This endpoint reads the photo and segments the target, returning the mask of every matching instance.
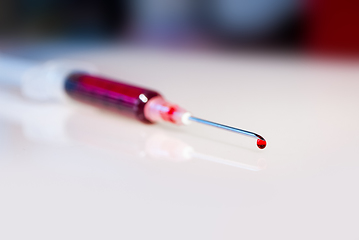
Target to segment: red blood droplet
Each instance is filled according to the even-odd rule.
[[[266,141],[261,139],[257,139],[257,144],[258,148],[263,149],[266,147]]]

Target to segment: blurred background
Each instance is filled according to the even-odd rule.
[[[354,0],[341,1],[337,0],[314,0],[310,1],[290,0],[199,0],[195,1],[185,0],[35,0],[0,0],[0,50],[9,49],[18,46],[55,41],[67,41],[86,43],[122,42],[134,44],[171,47],[180,47],[202,49],[234,49],[256,51],[288,51],[306,54],[359,57],[359,3]]]

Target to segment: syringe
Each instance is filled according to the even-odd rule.
[[[37,66],[23,68],[21,75],[21,83],[22,91],[26,96],[42,100],[62,96],[67,95],[74,99],[99,107],[111,109],[117,112],[131,114],[144,123],[155,123],[161,121],[166,121],[178,125],[187,125],[193,122],[201,123],[245,135],[257,139],[257,146],[261,149],[266,148],[266,141],[263,137],[256,133],[237,128],[232,127],[195,117],[188,111],[175,104],[167,102],[158,92],[126,83],[95,75],[92,68],[85,64],[79,64],[72,62],[59,62],[53,61]],[[0,60],[0,74],[7,71],[9,76],[20,76],[18,71],[16,75],[11,70],[11,66],[5,69],[1,68],[1,63],[8,62],[3,56]],[[8,60],[12,65],[16,64],[15,59]]]

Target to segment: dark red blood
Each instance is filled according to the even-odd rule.
[[[257,144],[258,148],[263,149],[266,147],[266,141],[261,139],[257,139]]]
[[[136,116],[140,120],[146,123],[151,123],[144,115],[144,107],[152,97],[160,96],[157,92],[125,83],[113,80],[103,78],[103,77],[89,75],[81,73],[74,73],[69,76],[65,82],[65,90],[69,96],[91,104],[108,108],[117,111],[123,111]],[[148,101],[143,101],[140,97],[142,94]]]

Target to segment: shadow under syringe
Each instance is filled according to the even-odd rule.
[[[266,168],[266,163],[264,159],[250,151],[244,149],[240,149],[208,139],[195,137],[187,134],[169,131],[165,131],[158,125],[145,125],[129,118],[84,106],[78,107],[71,105],[53,103],[51,104],[45,104],[34,102],[29,102],[19,96],[3,92],[0,95],[0,117],[5,118],[18,123],[22,126],[24,135],[28,140],[53,144],[71,144],[75,143],[102,150],[109,153],[121,156],[126,155],[141,158],[148,158],[154,160],[164,160],[176,162],[184,162],[192,160],[203,160],[240,168],[253,171],[259,171]]]

